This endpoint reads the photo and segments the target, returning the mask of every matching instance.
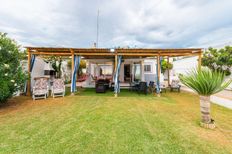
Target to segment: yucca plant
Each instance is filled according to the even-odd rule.
[[[180,75],[179,77],[181,82],[188,87],[192,89],[200,95],[200,107],[201,113],[202,123],[209,124],[213,122],[210,115],[210,95],[212,95],[221,91],[227,87],[228,86],[229,86],[232,81],[231,78],[229,81],[225,81],[225,74],[221,72],[217,71],[213,71],[207,68],[203,68],[199,69],[195,69],[191,70],[186,74],[188,75]]]

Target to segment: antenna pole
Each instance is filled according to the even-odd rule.
[[[97,49],[98,48],[98,44],[99,36],[99,12],[100,12],[98,8],[97,17],[97,32],[96,45]]]

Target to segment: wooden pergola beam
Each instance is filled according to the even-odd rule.
[[[67,53],[55,52],[42,52],[34,51],[36,52],[31,52],[31,54],[38,55],[52,55],[50,56],[54,55],[57,56],[55,55],[60,56],[71,56],[71,53]]]
[[[73,54],[69,53],[52,52],[40,52],[34,51],[36,52],[31,52],[31,54],[36,55],[42,55],[59,56],[70,56]],[[116,54],[114,53],[74,53],[75,55],[86,56],[113,56]],[[156,56],[159,54],[149,53],[119,53],[116,55],[129,56]],[[195,54],[189,53],[181,53],[183,54],[175,53],[166,54],[168,53],[164,54],[160,54],[160,56],[167,56],[171,57],[184,56],[197,56],[201,53],[193,53]]]
[[[51,53],[53,52],[53,54],[64,53],[70,53],[70,50],[73,50],[75,54],[76,53],[111,53],[111,52],[110,48],[60,48],[42,47],[25,47],[33,52],[36,51],[38,52]],[[175,49],[146,49],[136,48],[126,49],[123,48],[119,49],[114,49],[114,53],[122,53],[120,54],[129,53],[156,53],[165,54],[178,53],[182,54],[187,53],[189,54],[194,53],[201,53],[202,51],[202,49],[201,48],[197,48]]]

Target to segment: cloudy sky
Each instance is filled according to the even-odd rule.
[[[23,46],[50,46],[73,47],[92,47],[96,39],[97,28],[96,28],[98,8],[100,10],[99,23],[99,47],[123,47],[128,46],[132,47],[163,48],[201,47],[214,46],[232,42],[232,0],[0,0],[0,32],[5,32]]]

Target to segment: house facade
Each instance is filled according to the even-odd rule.
[[[155,58],[139,58],[137,59],[123,59],[120,68],[119,75],[119,79],[120,83],[124,84],[128,84],[131,82],[141,81],[145,81],[148,83],[151,81],[155,81],[156,79],[157,74],[156,63],[157,63]],[[94,80],[104,78],[108,78],[113,80],[114,69],[115,65],[114,63],[115,62],[110,59],[93,59],[89,60],[86,60],[87,65],[87,69],[86,72],[89,76],[89,77],[84,85],[85,86],[87,87],[92,85],[93,87],[94,81]]]

